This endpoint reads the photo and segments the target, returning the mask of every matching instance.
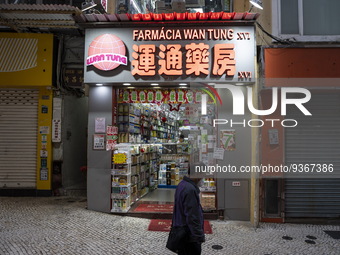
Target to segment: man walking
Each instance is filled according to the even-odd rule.
[[[176,190],[175,197],[175,202],[173,216],[173,226],[184,226],[188,234],[188,238],[184,240],[179,250],[178,255],[201,255],[201,245],[205,240],[205,238],[203,226],[204,222],[203,215],[203,211],[200,202],[199,195],[200,191],[197,185],[199,179],[190,179],[189,177],[185,176],[178,186]]]

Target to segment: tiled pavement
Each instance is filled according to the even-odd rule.
[[[12,197],[0,197],[0,254],[68,254],[72,255],[112,254],[116,255],[127,254],[150,254],[154,255],[163,254],[174,254],[165,248],[167,233],[163,232],[151,232],[146,230],[151,220],[119,216],[86,210],[86,199],[81,197],[18,198]],[[254,228],[247,222],[221,221],[211,221],[213,231],[213,235],[206,235],[206,241],[203,245],[203,255],[220,254],[244,255],[251,254],[261,255],[270,254],[301,254],[336,255],[340,254],[340,240],[333,239],[322,231],[327,230],[340,231],[340,226],[288,224],[261,224],[259,228]],[[314,244],[306,243],[307,236],[315,236]],[[212,245],[222,245],[222,250],[213,250]],[[282,236],[288,236],[294,238],[291,240],[284,240]]]

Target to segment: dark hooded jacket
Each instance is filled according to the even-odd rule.
[[[202,208],[200,204],[199,195],[200,191],[196,184],[189,178],[185,176],[178,186],[176,190],[175,197],[175,205],[173,219],[173,226],[186,226],[189,233],[189,242],[204,242],[205,238],[203,226],[204,222],[203,216],[203,212]]]

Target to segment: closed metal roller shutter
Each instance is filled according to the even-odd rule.
[[[335,93],[319,94],[314,93],[310,102],[305,107],[312,113],[313,117],[305,117],[295,106],[287,110],[287,119],[294,119],[298,121],[298,126],[294,128],[286,128],[285,139],[286,145],[285,149],[286,165],[295,164],[327,164],[332,164],[334,169],[332,174],[319,172],[318,174],[315,167],[313,175],[302,173],[298,175],[286,174],[285,187],[285,214],[286,218],[302,217],[340,217],[340,111],[340,95]],[[310,172],[313,167],[309,165]],[[323,170],[327,171],[328,167]]]
[[[0,188],[36,188],[37,154],[38,114],[38,100],[39,94],[38,90],[24,89],[0,89]]]

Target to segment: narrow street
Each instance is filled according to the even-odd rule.
[[[34,198],[0,197],[0,254],[68,254],[72,255],[81,254],[134,254],[138,255],[147,254],[174,254],[165,248],[167,232],[153,232],[147,230],[150,220],[137,218],[125,217],[87,210],[85,197],[62,197]],[[239,255],[254,254],[258,255],[273,254],[313,254],[336,255],[340,253],[340,239],[334,239],[323,231],[340,231],[340,226],[321,225],[284,224],[261,223],[259,228],[255,229],[248,222],[232,221],[210,221],[213,234],[206,234],[206,241],[203,245],[203,255],[218,254],[226,254]],[[220,250],[213,249],[214,245],[223,246]]]

